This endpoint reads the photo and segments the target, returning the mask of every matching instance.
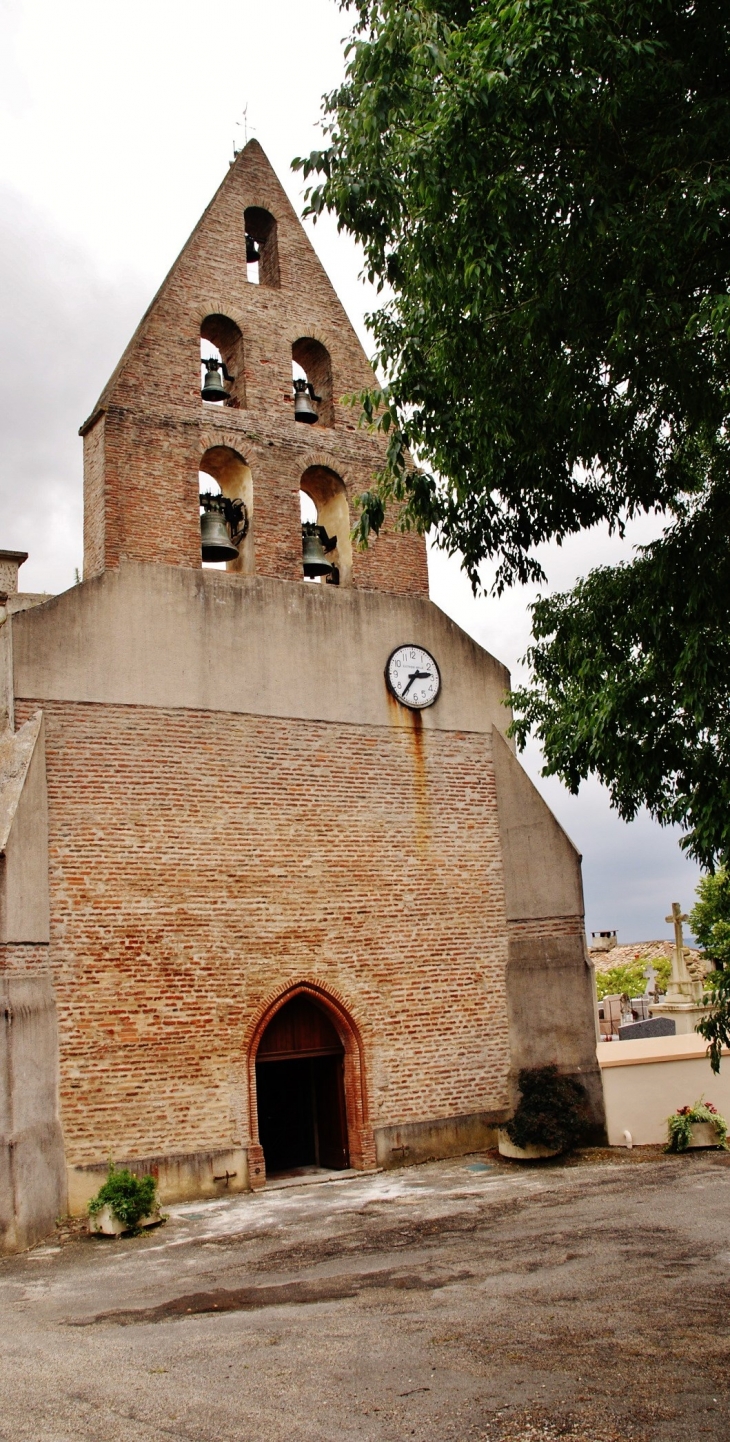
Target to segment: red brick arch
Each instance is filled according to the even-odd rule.
[[[303,980],[292,983],[265,1004],[256,1023],[248,1045],[248,1078],[251,1143],[249,1150],[249,1165],[250,1183],[254,1188],[262,1186],[265,1180],[263,1154],[258,1133],[256,1086],[256,1057],[260,1041],[271,1020],[282,1007],[298,995],[308,996],[324,1010],[334,1026],[344,1047],[344,1083],[350,1164],[355,1170],[367,1169],[375,1165],[375,1148],[372,1127],[369,1123],[364,1053],[360,1031],[344,999],[332,990],[313,980]]]

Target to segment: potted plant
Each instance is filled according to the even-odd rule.
[[[664,1151],[676,1153],[699,1147],[720,1147],[728,1150],[727,1137],[727,1124],[714,1105],[701,1098],[691,1106],[683,1106],[667,1118],[668,1141]]]
[[[110,1163],[107,1179],[93,1199],[88,1203],[89,1227],[91,1232],[117,1236],[127,1232],[135,1233],[142,1228],[154,1225],[162,1220],[156,1196],[156,1182],[152,1176],[138,1177],[126,1168],[115,1169],[114,1164]]]
[[[554,1064],[545,1067],[525,1069],[519,1073],[518,1081],[521,1097],[513,1118],[499,1132],[499,1150],[502,1155],[521,1160],[529,1160],[554,1156],[569,1150],[580,1141],[585,1132],[588,1120],[585,1091],[574,1078],[561,1075]]]

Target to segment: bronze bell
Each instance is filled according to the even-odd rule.
[[[200,393],[203,400],[211,402],[226,401],[230,398],[224,386],[220,371],[222,367],[222,363],[211,358],[204,361],[206,368],[205,380]]]
[[[260,258],[260,252],[253,237],[246,233],[246,260],[247,264],[255,264],[259,262]]]
[[[218,562],[234,560],[239,556],[238,549],[232,542],[223,511],[217,509],[206,509],[200,517],[202,560],[210,562]]]
[[[296,421],[309,424],[317,422],[318,418],[318,412],[312,404],[312,399],[320,400],[315,396],[312,384],[302,378],[293,380],[294,394],[294,413]]]
[[[334,550],[336,543],[336,538],[330,538],[324,528],[313,522],[302,523],[303,572],[305,577],[312,578],[323,576],[329,576],[334,570],[333,564],[328,561],[326,552]]]

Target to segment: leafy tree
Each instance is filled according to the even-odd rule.
[[[730,969],[730,876],[723,866],[715,874],[702,877],[697,888],[698,900],[690,913],[690,927],[698,943],[713,962],[717,970]]]
[[[730,851],[730,486],[723,482],[630,565],[595,570],[570,593],[539,599],[533,607],[532,684],[514,693],[515,731],[522,745],[533,728],[543,745],[547,774],[558,773],[573,792],[591,771],[607,785],[613,804],[624,819],[631,820],[643,803],[660,823],[684,826],[683,847],[709,869]]]
[[[711,1008],[709,1012],[697,1025],[696,1029],[709,1043],[708,1050],[713,1072],[719,1073],[723,1048],[730,1048],[730,969],[713,972],[706,978],[704,1000]]]
[[[364,247],[368,274],[391,293],[370,321],[387,388],[362,397],[366,416],[388,434],[388,463],[362,501],[360,539],[381,525],[388,504],[397,501],[399,524],[432,530],[445,550],[459,554],[475,589],[484,560],[499,558],[495,587],[542,576],[533,548],[603,521],[620,530],[627,517],[656,508],[669,512],[669,531],[631,565],[593,573],[570,595],[539,601],[534,612],[533,687],[514,696],[520,741],[535,726],[548,764],[573,790],[590,771],[602,777],[620,814],[629,819],[643,803],[661,820],[686,827],[686,846],[709,868],[728,854],[730,782],[728,666],[730,486],[730,26],[723,0],[358,0],[345,82],[325,100],[326,147],[295,163],[317,180],[308,194],[311,214],[329,208]],[[409,446],[425,469],[412,468]]]
[[[531,549],[541,541],[673,502],[727,471],[726,439],[730,254],[730,99],[727,10],[724,0],[476,0],[345,0],[357,16],[344,84],[324,100],[328,147],[294,163],[321,180],[308,193],[311,214],[329,207],[364,246],[368,274],[393,294],[369,320],[388,385],[386,395],[367,398],[390,435],[390,464],[364,502],[361,533],[376,529],[393,494],[404,503],[402,523],[434,530],[447,551],[460,552],[475,587],[485,558],[501,557],[497,585],[541,575]],[[413,447],[431,473],[410,468],[405,446]]]
[[[701,879],[697,889],[699,899],[690,913],[690,921],[695,937],[715,964],[717,970],[706,979],[706,999],[711,1007],[710,1014],[699,1023],[697,1029],[709,1042],[709,1052],[713,1071],[719,1072],[723,1047],[730,1047],[730,877],[724,867],[714,874]]]
[[[622,964],[603,971],[595,970],[598,1001],[602,1001],[606,995],[628,995],[630,999],[643,995],[646,987],[645,969],[650,965],[655,969],[660,990],[665,992],[671,976],[671,963],[667,958],[661,957],[652,958],[640,957],[633,962]]]

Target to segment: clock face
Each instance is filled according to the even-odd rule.
[[[389,657],[386,667],[386,681],[393,695],[403,704],[413,709],[421,709],[432,705],[436,700],[440,690],[441,680],[437,663],[428,651],[417,645],[402,645],[395,649]]]

